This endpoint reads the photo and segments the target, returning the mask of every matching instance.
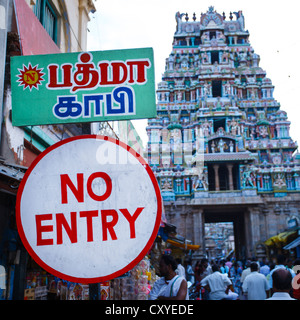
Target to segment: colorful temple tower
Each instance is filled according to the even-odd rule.
[[[234,223],[237,257],[243,258],[258,254],[267,254],[267,249],[264,243],[267,239],[287,229],[287,221],[294,219],[299,223],[300,193],[300,163],[296,153],[297,143],[292,140],[289,133],[290,124],[285,111],[281,110],[280,105],[273,97],[274,86],[260,65],[260,57],[251,46],[242,11],[234,12],[235,17],[230,13],[229,20],[210,7],[206,13],[202,13],[199,22],[194,14],[191,20],[187,14],[176,13],[177,26],[172,46],[172,52],[166,60],[165,71],[157,89],[157,118],[148,120],[147,132],[149,140],[147,147],[148,161],[155,173],[161,189],[167,220],[176,226],[179,233],[196,244],[200,244],[199,256],[205,255],[204,222],[230,221]]]

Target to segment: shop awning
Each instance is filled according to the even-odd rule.
[[[283,249],[288,250],[292,249],[300,245],[300,236],[293,241],[284,247],[283,248]]]
[[[200,245],[193,245],[191,244],[178,242],[170,239],[166,239],[168,240],[165,242],[172,244],[174,246],[185,249],[190,250],[198,250],[200,247]]]
[[[264,242],[265,245],[270,246],[282,247],[284,245],[289,241],[290,237],[295,235],[298,232],[295,230],[291,230],[293,231],[286,231],[279,234],[270,238]]]

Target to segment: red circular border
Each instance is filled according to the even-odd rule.
[[[16,208],[16,218],[18,231],[24,246],[35,261],[44,269],[50,273],[62,279],[73,282],[86,283],[96,283],[106,281],[118,277],[131,270],[137,263],[141,261],[150,249],[155,239],[158,232],[161,220],[162,210],[162,201],[159,186],[153,172],[148,164],[143,157],[142,157],[134,150],[123,142],[119,140],[107,136],[93,135],[83,135],[65,139],[49,147],[35,158],[25,174],[20,184],[17,195]],[[150,238],[144,248],[134,260],[130,262],[127,266],[111,274],[102,277],[88,278],[79,278],[67,275],[56,270],[49,266],[37,255],[28,242],[23,229],[21,218],[21,211],[20,209],[21,201],[26,182],[31,173],[37,164],[49,153],[53,150],[63,145],[76,140],[80,140],[82,139],[98,139],[112,142],[122,147],[130,153],[143,165],[149,176],[153,184],[157,200],[157,213],[154,228]]]

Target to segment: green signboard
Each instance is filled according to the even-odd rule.
[[[88,52],[55,54],[47,55],[18,56],[12,57],[11,66],[12,106],[12,121],[14,126],[22,126],[67,123],[138,119],[156,117],[153,48],[134,49]]]

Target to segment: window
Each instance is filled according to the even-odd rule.
[[[212,83],[212,96],[215,97],[222,97],[222,81],[220,80],[213,80]]]
[[[53,6],[49,0],[36,0],[36,3],[33,10],[35,14],[47,32],[53,40],[55,43],[57,40],[57,16]]]
[[[216,38],[216,32],[215,31],[211,31],[209,32],[210,40],[213,40],[211,39]]]
[[[219,51],[212,51],[211,54],[211,64],[214,64],[216,61],[219,65]]]
[[[222,127],[225,131],[226,126],[225,128],[225,118],[214,118],[213,120],[214,132],[216,133],[219,128]]]

